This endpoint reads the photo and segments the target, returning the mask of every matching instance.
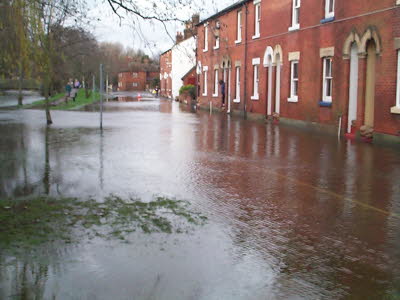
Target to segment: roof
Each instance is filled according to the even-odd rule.
[[[185,76],[186,77],[192,72],[196,69],[196,66],[192,67],[181,79],[182,80],[184,80]]]
[[[218,12],[201,21],[200,23],[196,24],[196,26],[199,26],[212,19],[214,19],[231,11],[241,6],[251,0],[242,0],[233,4]]]

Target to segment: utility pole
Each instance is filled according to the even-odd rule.
[[[102,131],[103,127],[103,66],[104,65],[100,64],[100,98],[100,128]]]
[[[106,99],[107,103],[109,98],[108,97],[108,88],[109,84],[108,79],[108,72],[106,75]]]

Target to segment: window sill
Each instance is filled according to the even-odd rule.
[[[294,31],[296,31],[300,29],[300,25],[298,24],[296,24],[288,28],[288,30],[289,32]]]
[[[319,104],[320,107],[330,107],[332,106],[332,102],[328,101],[320,101]]]
[[[391,106],[390,112],[393,114],[400,114],[400,107],[396,106],[392,107]]]
[[[207,52],[209,50],[207,49],[203,49],[203,52]]]
[[[236,39],[235,44],[239,44],[243,41],[240,40],[237,40]]]
[[[202,96],[206,96],[208,95],[203,93]]]
[[[325,24],[331,22],[335,20],[335,17],[333,16],[329,17],[325,17],[327,18],[321,20],[320,22],[321,24]]]
[[[298,97],[297,96],[295,97],[288,98],[288,100],[287,101],[291,103],[297,103],[298,101]]]
[[[212,94],[212,97],[217,98],[218,98],[218,94]]]
[[[253,95],[252,97],[251,95],[251,100],[259,100],[259,95]]]
[[[220,48],[218,45],[218,47],[214,46],[213,49],[216,50]]]
[[[260,38],[260,34],[259,34],[252,36],[252,39],[256,39]]]
[[[236,103],[240,103],[240,99],[233,99],[233,102]]]

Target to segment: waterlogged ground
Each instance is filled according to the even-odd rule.
[[[18,91],[14,90],[9,90],[2,93],[0,93],[0,107],[13,107],[18,106]],[[34,102],[43,99],[43,98],[38,91],[23,91],[23,103],[24,105],[33,103]]]
[[[2,216],[18,211],[37,221],[28,222],[23,232],[18,225],[7,229],[0,225],[0,235],[9,239],[1,241],[0,258],[0,299],[400,299],[400,151],[395,149],[347,142],[290,128],[234,119],[221,115],[195,114],[181,110],[176,103],[150,98],[146,95],[139,99],[121,95],[119,101],[106,101],[103,133],[98,130],[99,117],[96,105],[79,112],[52,111],[54,125],[49,128],[44,127],[44,112],[36,110],[0,111],[0,196],[3,200],[17,197],[21,202],[3,202]],[[63,235],[31,241],[38,226],[51,224],[34,214],[31,206],[40,196],[54,205],[41,208],[49,220],[65,230]],[[24,232],[30,235],[17,240]],[[48,228],[51,234],[58,228]],[[54,204],[62,207],[55,211]],[[58,215],[59,210],[68,214]]]

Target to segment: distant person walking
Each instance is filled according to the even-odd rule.
[[[67,98],[70,97],[72,88],[71,83],[72,82],[68,82],[65,87]]]
[[[80,87],[80,83],[77,78],[76,80],[75,78],[74,87],[75,89],[79,89]]]
[[[225,82],[222,80],[219,81],[219,82],[221,90],[222,100],[222,102],[221,107],[224,108],[225,106]]]

